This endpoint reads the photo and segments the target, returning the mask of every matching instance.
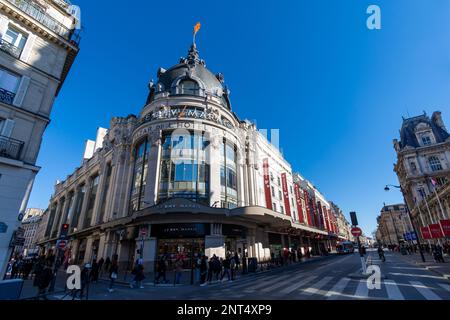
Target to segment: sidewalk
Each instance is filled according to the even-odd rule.
[[[166,272],[166,278],[168,282],[164,283],[155,284],[155,273],[145,273],[145,278],[143,282],[143,286],[170,287],[187,286],[191,285],[191,270],[185,270],[183,273],[180,284],[174,285],[175,275],[175,271],[170,271]],[[256,272],[248,272],[244,274],[242,272],[242,267],[235,276],[235,281],[238,281],[240,278],[257,274],[268,272],[282,268],[287,269],[290,267],[297,266],[301,264],[305,264],[332,257],[337,255],[332,253],[327,256],[314,256],[310,258],[302,258],[301,262],[290,263],[286,265],[282,266],[274,266],[271,268],[262,268],[259,264]],[[129,272],[120,272],[117,279],[115,283],[123,285],[129,285],[134,276]],[[99,281],[110,281],[108,273],[103,272],[99,278]],[[199,285],[199,281],[195,280],[195,271],[194,273],[194,285]],[[218,281],[212,281],[212,283],[218,283]]]
[[[424,255],[426,262],[423,262],[419,253],[417,253],[410,255],[402,255],[401,253],[395,252],[394,254],[403,259],[411,263],[415,264],[435,273],[449,280],[450,280],[450,256],[444,256],[445,263],[436,263],[431,255],[425,252]]]

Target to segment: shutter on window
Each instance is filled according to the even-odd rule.
[[[5,124],[4,122],[3,128],[1,132],[1,135],[9,138],[10,136],[11,138],[12,131],[14,127],[15,121],[10,119],[6,119]]]
[[[25,62],[28,62],[29,58],[33,48],[36,38],[37,37],[33,34],[30,34],[23,49],[20,59],[21,60]]]
[[[18,106],[16,107],[21,107],[30,82],[30,78],[26,76],[23,76],[20,83],[19,88],[15,97],[14,102],[13,100],[13,105]]]

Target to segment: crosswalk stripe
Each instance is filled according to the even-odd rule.
[[[328,296],[328,299],[333,300],[335,299],[342,293],[349,282],[351,280],[348,278],[341,278],[326,295],[327,298]]]
[[[441,283],[438,285],[440,286],[446,290],[446,291],[450,292],[450,285]]]
[[[417,281],[411,281],[410,284],[418,291],[419,291],[422,296],[423,296],[428,300],[442,300],[439,296],[435,294],[432,290],[427,287],[422,283]]]
[[[400,291],[397,285],[394,281],[390,280],[385,280],[384,283],[385,284],[389,299],[398,300],[403,300],[405,299],[401,292]]]
[[[323,287],[334,278],[332,277],[326,277],[324,278],[315,284],[315,285],[304,290],[302,290],[304,295],[311,295],[315,294]]]
[[[290,284],[296,281],[301,277],[303,276],[303,274],[299,274],[295,277],[288,277],[287,279],[283,279],[283,281],[279,281],[279,283],[278,283],[262,289],[261,291],[263,292],[267,292],[272,291]]]
[[[269,285],[269,286],[273,284],[283,280],[292,278],[292,276],[291,275],[287,275],[282,277],[276,276],[275,276],[269,279],[263,280],[262,282],[258,282],[258,283],[252,286],[243,289],[246,290],[257,290],[265,287]]]
[[[359,284],[358,285],[357,289],[355,293],[355,298],[367,298],[368,296],[368,291],[367,280],[360,280]]]
[[[317,278],[317,276],[310,276],[308,277],[303,279],[299,281],[288,287],[287,287],[280,291],[280,294],[288,294],[296,290],[301,287]]]

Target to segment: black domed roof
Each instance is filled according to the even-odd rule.
[[[177,87],[181,81],[187,79],[195,81],[199,87],[199,95],[202,96],[210,95],[215,96],[221,99],[225,107],[231,109],[228,97],[230,93],[224,83],[222,74],[215,75],[208,69],[206,67],[204,60],[200,60],[195,44],[190,47],[187,57],[180,59],[180,63],[167,70],[160,68],[158,72],[158,81],[155,85],[151,84],[151,91],[149,97],[148,103],[153,101],[155,94],[162,92],[166,92],[170,95],[175,95],[180,94],[177,89]]]

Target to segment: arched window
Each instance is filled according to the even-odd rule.
[[[430,167],[433,172],[443,170],[441,163],[438,157],[436,156],[430,156],[428,159]]]
[[[137,145],[134,151],[134,163],[133,182],[131,192],[131,211],[137,211],[142,209],[148,170],[148,156],[150,149],[148,139],[146,139]]]
[[[196,82],[192,80],[182,80],[179,85],[180,89],[180,94],[191,95],[199,95],[200,88],[197,82]]]

